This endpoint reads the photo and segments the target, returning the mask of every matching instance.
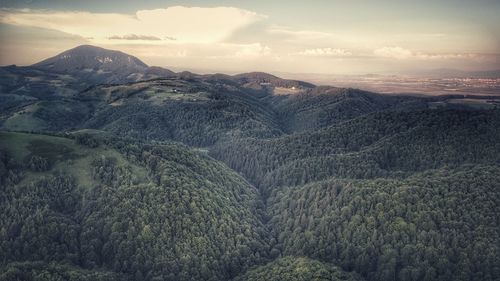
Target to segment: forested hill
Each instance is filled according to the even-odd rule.
[[[262,222],[263,211],[257,190],[238,175],[223,165],[200,153],[179,145],[167,144],[153,146],[121,141],[102,143],[82,137],[71,139],[52,136],[16,133],[0,133],[0,172],[2,183],[0,211],[1,231],[0,259],[2,266],[1,280],[69,280],[79,280],[81,274],[85,280],[159,280],[227,280],[248,268],[269,259],[269,232]]]
[[[371,114],[318,130],[305,132],[268,139],[243,138],[229,142],[219,143],[210,150],[212,154],[243,174],[267,193],[276,191],[279,187],[299,185],[332,177],[343,178],[355,178],[404,177],[420,171],[445,167],[450,169],[466,164],[485,164],[496,165],[500,164],[500,111],[487,111],[425,110],[406,112],[383,112]]]
[[[473,102],[460,96],[422,97],[384,95],[358,90],[314,85],[258,72],[236,75],[179,73],[148,66],[128,54],[83,45],[32,67],[0,67],[0,280],[228,280],[451,280],[500,280],[500,108],[485,97]]]

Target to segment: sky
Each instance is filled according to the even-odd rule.
[[[500,69],[500,0],[411,0],[383,0],[233,1],[169,1],[163,0],[121,1],[89,0],[83,1],[61,0],[0,0],[0,65],[28,65],[82,44],[89,44],[122,51],[138,57],[147,64],[181,70],[197,70],[203,72],[222,72],[231,73],[252,71],[335,74],[406,73],[444,68],[474,71]]]

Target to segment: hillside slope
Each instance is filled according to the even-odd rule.
[[[35,134],[0,133],[0,173],[3,187],[0,194],[0,269],[7,271],[20,267],[14,262],[42,261],[58,263],[57,267],[69,264],[83,269],[102,270],[123,274],[136,280],[160,278],[164,280],[227,280],[246,268],[261,262],[268,254],[267,232],[260,218],[262,210],[256,190],[243,179],[223,165],[203,155],[178,145],[152,146],[116,141],[105,145],[87,135],[80,135],[76,140]]]
[[[210,153],[236,170],[241,172],[267,194],[281,186],[302,185],[308,182],[326,179],[330,177],[354,178],[401,177],[420,171],[464,164],[500,164],[500,129],[500,110],[484,111],[431,110],[407,112],[403,111],[396,112],[389,111],[370,114],[315,131],[281,136],[273,139],[242,138],[218,144],[211,149]]]
[[[499,278],[500,250],[500,229],[497,224],[500,219],[500,166],[467,166],[452,171],[445,169],[415,175],[405,180],[380,179],[374,180],[342,180],[334,179],[289,189],[279,193],[269,204],[277,245],[284,254],[303,255],[340,265],[344,270],[353,270],[369,280],[495,280]]]

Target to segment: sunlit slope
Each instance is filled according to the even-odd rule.
[[[279,258],[265,265],[250,270],[243,275],[233,280],[236,281],[259,281],[263,280],[272,281],[281,281],[283,280],[292,281],[362,281],[362,278],[353,273],[346,272],[339,268],[330,264],[307,258],[301,257],[288,256],[283,258]]]

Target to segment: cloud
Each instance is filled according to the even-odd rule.
[[[387,58],[391,58],[401,60],[454,60],[484,60],[493,59],[498,56],[495,54],[468,53],[431,53],[419,51],[414,51],[400,47],[396,46],[397,47],[384,47],[374,50],[373,53],[375,56]]]
[[[265,45],[259,44],[261,43],[243,44],[220,43],[213,46],[204,46],[205,50],[211,53],[211,55],[207,55],[206,58],[213,59],[232,59],[230,60],[238,59],[251,60],[268,57],[272,54],[272,49]]]
[[[118,49],[137,56],[151,65],[198,67],[229,69],[264,70],[280,69],[290,71],[332,72],[331,60],[322,58],[332,58],[347,71],[375,71],[395,65],[416,66],[429,65],[443,67],[454,65],[461,67],[493,65],[497,66],[500,59],[496,49],[480,49],[475,43],[464,44],[461,37],[455,37],[446,30],[441,33],[426,32],[416,33],[405,30],[396,34],[390,31],[373,32],[346,26],[331,27],[325,26],[323,30],[316,30],[278,25],[266,16],[252,11],[231,7],[214,7],[210,8],[174,6],[160,9],[140,10],[130,14],[77,11],[38,10],[22,9],[0,9],[0,59],[0,63],[32,63],[80,44],[91,44],[112,49]],[[471,53],[467,50],[482,50],[492,54]],[[480,40],[469,40],[466,42],[480,42]],[[445,50],[441,54],[435,50]]]
[[[267,17],[251,11],[232,7],[217,7],[211,8],[174,6],[163,9],[139,10],[133,15],[113,13],[96,13],[76,11],[61,11],[18,9],[4,9],[0,11],[0,22],[12,25],[37,27],[55,30],[87,38],[91,38],[98,43],[104,43],[108,40],[115,40],[119,37],[126,37],[132,34],[147,34],[152,37],[163,38],[175,38],[178,42],[207,43],[220,42],[236,30],[262,20]],[[108,38],[112,34],[112,39]]]
[[[403,59],[407,59],[412,57],[413,55],[412,51],[399,47],[383,47],[378,49],[377,49],[373,52],[376,56],[388,58]]]
[[[331,48],[327,47],[329,48],[321,48],[305,49],[305,50],[298,53],[299,55],[306,56],[314,56],[325,57],[323,56],[332,57],[345,57],[352,56],[352,54],[350,51],[343,49],[335,48]]]
[[[155,36],[147,35],[128,34],[121,36],[115,35],[108,37],[108,39],[113,40],[140,40],[155,41],[160,40],[162,39]]]
[[[242,45],[240,48],[234,55],[234,57],[241,58],[252,58],[266,56],[270,55],[272,51],[270,47],[261,45],[260,43],[254,43],[256,44]]]
[[[293,30],[287,27],[279,26],[272,26],[268,28],[268,32],[273,35],[277,35],[291,38],[296,39],[296,38],[303,39],[322,39],[331,38],[333,35],[330,33],[323,32],[319,31],[307,30]]]
[[[423,60],[436,60],[457,59],[482,59],[488,57],[489,57],[489,55],[476,53],[447,53],[443,54],[429,53],[418,52],[414,54],[414,57]]]

